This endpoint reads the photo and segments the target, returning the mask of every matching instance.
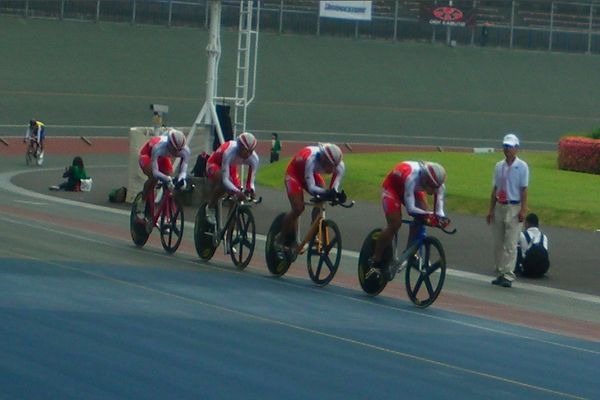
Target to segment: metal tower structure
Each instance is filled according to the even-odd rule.
[[[224,142],[223,133],[217,115],[215,104],[220,101],[234,103],[234,116],[233,127],[235,136],[246,129],[247,110],[248,106],[254,99],[256,84],[257,56],[259,25],[260,1],[240,1],[239,26],[236,73],[235,92],[234,97],[217,96],[217,89],[219,66],[221,51],[220,33],[222,4],[221,0],[210,0],[210,9],[209,38],[207,48],[208,59],[205,102],[195,120],[188,135],[188,140],[192,139],[199,126],[214,126],[220,142]],[[254,6],[256,2],[256,17],[253,19]]]

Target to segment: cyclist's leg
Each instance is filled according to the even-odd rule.
[[[402,223],[401,200],[395,191],[383,190],[381,197],[382,205],[387,224],[385,228],[381,232],[376,242],[372,260],[375,265],[378,265],[381,261],[383,257],[383,253],[387,247],[391,245],[394,236],[399,229]]]
[[[417,238],[422,235],[423,230],[423,226],[420,224],[411,224],[407,241],[407,247]],[[427,197],[425,192],[415,192],[415,206],[423,210],[429,210],[428,206]]]
[[[298,220],[304,210],[304,201],[302,192],[288,195],[288,199],[290,203],[291,209],[285,215],[282,224],[282,228],[278,238],[279,244],[288,245],[296,240],[296,235],[298,228]]]

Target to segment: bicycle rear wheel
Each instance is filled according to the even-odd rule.
[[[342,249],[342,243],[340,230],[333,220],[323,220],[320,233],[315,234],[309,244],[307,255],[307,267],[309,276],[314,283],[320,286],[326,285],[332,280],[336,273],[340,264]]]
[[[140,191],[135,198],[132,204],[130,216],[130,231],[132,239],[134,243],[137,247],[143,247],[147,241],[150,233],[147,229],[147,224],[145,220],[141,220],[137,218],[138,211],[142,206],[143,202],[142,198],[142,194]]]
[[[231,258],[236,268],[243,270],[250,262],[254,252],[256,240],[256,230],[254,217],[249,207],[245,206],[241,206],[238,210],[238,214],[232,230],[228,231],[227,236],[227,242],[230,247],[229,249]]]
[[[197,253],[202,260],[210,260],[215,253],[216,247],[213,243],[214,230],[214,226],[207,221],[205,211],[206,203],[203,203],[199,208],[195,218],[194,233],[194,242]]]
[[[372,296],[376,296],[384,289],[388,282],[382,274],[373,274],[367,279],[365,276],[370,269],[368,261],[373,255],[375,248],[375,244],[381,233],[381,229],[373,229],[366,237],[361,248],[358,265],[358,276],[359,282],[363,291]],[[384,252],[383,258],[386,265],[392,260],[392,248],[390,245]]]
[[[184,228],[184,212],[183,207],[179,199],[172,195],[171,195],[169,203],[161,214],[160,225],[160,231],[161,243],[164,249],[167,253],[172,254],[177,250],[182,240]]]
[[[265,247],[265,255],[268,269],[273,275],[280,276],[284,275],[288,270],[291,264],[289,260],[285,258],[280,258],[277,253],[277,249],[275,247],[275,236],[280,232],[285,214],[281,213],[274,219],[268,232]]]
[[[429,306],[436,300],[440,293],[444,283],[446,272],[446,262],[445,253],[440,241],[436,238],[432,237],[426,237],[415,253],[409,260],[406,270],[405,277],[406,290],[409,298],[417,307],[424,308]]]

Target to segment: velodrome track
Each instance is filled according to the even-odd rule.
[[[600,391],[597,373],[600,363],[599,299],[595,296],[537,287],[520,281],[510,292],[490,285],[489,278],[456,271],[449,275],[442,297],[430,309],[418,310],[406,300],[398,279],[377,298],[366,297],[357,286],[355,274],[356,254],[349,250],[332,285],[315,289],[308,279],[301,261],[283,279],[270,278],[263,263],[261,239],[251,266],[243,272],[237,272],[219,250],[211,263],[200,262],[193,248],[191,223],[187,225],[184,242],[175,256],[164,254],[156,234],[143,249],[134,248],[129,237],[127,207],[110,207],[90,202],[85,193],[49,193],[45,188],[56,181],[70,156],[51,156],[43,169],[25,169],[21,156],[6,155],[0,160],[0,239],[0,316],[0,393],[7,398],[409,398],[524,399],[595,398]],[[85,158],[98,190],[125,167],[119,154],[89,155]]]

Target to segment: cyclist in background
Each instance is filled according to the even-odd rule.
[[[337,145],[330,143],[324,143],[305,147],[293,156],[287,167],[285,178],[285,185],[289,201],[292,209],[285,214],[280,232],[275,239],[276,244],[280,247],[286,246],[291,247],[295,246],[296,236],[298,229],[298,220],[305,208],[303,191],[307,191],[312,196],[318,197],[326,201],[330,200],[342,203],[346,202],[346,195],[344,191],[339,192],[339,188],[345,172],[345,166],[341,149]],[[328,190],[325,187],[325,181],[320,173],[332,174]],[[319,210],[314,207],[312,215],[313,221]]]
[[[33,119],[29,121],[29,125],[26,131],[26,134],[24,139],[24,143],[28,143],[31,140],[37,140],[39,144],[39,148],[40,152],[39,156],[43,158],[44,152],[45,126],[43,122]]]
[[[143,172],[148,178],[144,184],[143,191],[143,198],[145,203],[148,199],[148,195],[155,187],[156,183],[160,180],[172,190],[176,185],[183,189],[187,186],[185,181],[187,174],[188,161],[191,153],[186,141],[185,135],[180,131],[175,129],[169,128],[164,135],[150,138],[142,147],[139,154],[139,165]],[[180,157],[181,159],[178,176],[174,184],[172,176],[173,172],[173,166],[171,158]],[[139,209],[140,215],[140,219],[144,218],[145,205]]]
[[[207,161],[206,170],[206,175],[211,185],[211,192],[209,201],[206,208],[206,215],[207,221],[211,224],[216,224],[216,214],[215,210],[218,200],[226,193],[242,198],[248,195],[253,199],[255,194],[255,177],[259,162],[259,158],[255,150],[257,144],[257,140],[254,135],[248,132],[243,132],[234,140],[230,140],[220,145],[218,149],[210,155]],[[239,176],[237,166],[243,164],[248,165],[249,169],[246,178],[245,189],[242,187]]]
[[[375,273],[388,275],[389,271],[383,271],[382,259],[384,250],[389,246],[402,223],[402,213],[401,206],[403,205],[410,216],[423,218],[425,225],[445,227],[449,224],[449,219],[445,217],[444,202],[446,171],[440,164],[434,162],[414,161],[407,161],[398,163],[386,176],[382,184],[383,189],[381,199],[387,225],[381,232],[375,246],[373,255],[368,264]],[[419,227],[411,224],[408,238],[407,247],[417,236]],[[428,211],[427,195],[434,195],[434,204],[433,211]]]

